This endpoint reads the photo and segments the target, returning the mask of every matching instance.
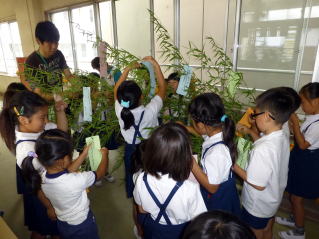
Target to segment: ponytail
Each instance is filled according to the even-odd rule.
[[[134,109],[139,106],[140,100],[142,93],[142,92],[139,86],[133,81],[124,81],[119,87],[117,92],[117,96],[118,100],[123,107],[123,108],[121,112],[121,119],[123,120],[124,124],[124,129],[127,130],[131,127],[133,126],[135,121],[134,116],[130,110]]]
[[[227,117],[226,117],[224,121],[223,123],[222,121],[222,128],[223,140],[226,146],[228,147],[232,161],[233,165],[236,162],[238,153],[237,151],[237,147],[234,141],[235,133],[235,124],[233,120]]]
[[[41,177],[39,174],[39,173],[34,167],[32,162],[34,158],[33,156],[28,156],[24,158],[24,159],[21,166],[22,171],[22,175],[28,186],[29,184],[33,192],[36,193],[37,191],[41,189],[41,185],[42,181]]]
[[[131,111],[127,108],[123,108],[121,112],[121,117],[124,123],[124,129],[127,130],[135,123],[135,119],[134,116]]]
[[[4,140],[5,143],[9,150],[13,153],[15,153],[15,127],[18,123],[18,120],[16,114],[9,108],[4,108],[1,113],[0,116],[0,132],[1,136]]]

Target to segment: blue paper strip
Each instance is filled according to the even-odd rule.
[[[150,80],[151,86],[149,96],[152,97],[155,95],[155,91],[156,85],[155,75],[153,66],[150,62],[146,61],[142,61],[141,64],[142,64],[148,69],[150,76]]]
[[[83,87],[83,121],[87,121],[92,122],[92,108],[90,92],[90,87]]]
[[[176,93],[184,96],[188,94],[187,93],[190,83],[192,74],[192,68],[190,66],[186,65],[183,66],[184,70],[184,74],[180,78],[179,84],[177,89],[176,92]]]

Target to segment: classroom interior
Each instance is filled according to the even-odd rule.
[[[150,15],[149,10],[153,11],[156,17],[167,30],[174,44],[186,58],[190,41],[200,49],[208,49],[205,37],[213,37],[215,41],[224,51],[231,60],[233,70],[243,73],[244,84],[242,89],[254,89],[257,94],[273,87],[286,86],[291,87],[298,91],[306,83],[319,81],[319,0],[144,0],[94,0],[90,1],[80,0],[0,0],[0,104],[4,92],[10,83],[19,81],[16,57],[26,57],[38,48],[34,33],[36,24],[41,21],[50,20],[56,25],[60,33],[59,48],[63,53],[72,72],[84,71],[92,73],[91,60],[98,55],[96,39],[101,39],[116,48],[125,49],[140,58],[151,55],[159,62],[166,77],[169,73],[168,66],[174,63],[161,57],[161,51]],[[91,207],[96,217],[100,238],[135,238],[133,233],[132,202],[126,198],[124,187],[124,170],[122,166],[114,172],[115,182],[111,183],[104,181],[101,187],[93,186],[88,194],[91,202]],[[0,138],[0,211],[3,217],[0,223],[0,239],[28,238],[29,233],[24,226],[22,197],[16,193],[15,170],[15,158],[5,146],[4,142]],[[307,239],[319,239],[319,204],[309,200],[306,204],[306,217]],[[186,60],[200,80],[207,81],[209,77],[199,61],[188,57]],[[288,215],[289,209],[288,199],[285,195],[278,215]],[[110,152],[110,168],[114,165],[119,153],[116,149]],[[275,238],[279,238],[276,232],[288,228],[275,224]]]

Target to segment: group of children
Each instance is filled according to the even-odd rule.
[[[158,118],[166,96],[167,85],[159,64],[151,57],[145,57],[142,61],[147,61],[153,66],[157,81],[158,91],[147,105],[143,105],[142,89],[133,80],[127,80],[129,73],[132,69],[142,67],[139,62],[125,68],[114,87],[115,112],[119,122],[121,133],[125,141],[125,185],[128,198],[134,197],[133,215],[137,236],[144,238],[184,238],[188,239],[203,238],[273,238],[272,228],[275,222],[295,228],[286,232],[279,232],[282,238],[305,238],[303,198],[315,199],[319,197],[318,183],[319,155],[319,83],[310,83],[301,88],[299,95],[292,89],[287,87],[274,88],[264,92],[257,97],[254,112],[250,116],[251,129],[237,124],[226,114],[222,100],[218,95],[212,92],[199,95],[193,99],[188,107],[189,116],[192,121],[192,125],[186,125],[182,122],[170,122],[159,125]],[[17,188],[23,199],[26,225],[32,233],[30,238],[37,239],[51,234],[51,238],[99,238],[94,215],[90,209],[86,189],[104,176],[107,170],[108,150],[101,148],[102,159],[97,171],[77,172],[88,153],[88,144],[78,158],[72,160],[73,147],[65,112],[67,105],[59,99],[55,104],[57,124],[47,122],[48,102],[38,94],[28,90],[17,84],[7,91],[4,98],[4,105],[0,115],[0,133],[10,151],[16,156]],[[254,142],[248,165],[245,170],[236,165],[238,153],[235,138],[235,130],[250,135]],[[285,190],[289,193],[292,206],[292,216],[288,218],[275,217]],[[193,155],[189,137],[189,133],[203,136],[204,141],[200,159]],[[298,117],[295,112],[301,106],[307,118],[300,128]],[[244,181],[240,204],[235,174]],[[295,146],[290,153],[290,131],[295,136]],[[52,46],[44,40],[41,44]],[[171,80],[178,81],[175,75]],[[149,128],[156,128],[152,133]]]

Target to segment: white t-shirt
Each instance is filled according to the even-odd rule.
[[[150,130],[146,128],[150,128],[158,126],[158,114],[161,109],[163,105],[163,102],[160,96],[156,95],[146,106],[142,105],[134,109],[130,110],[131,111],[133,115],[135,120],[135,124],[137,125],[140,119],[142,113],[144,110],[144,114],[143,119],[140,125],[140,131],[143,138],[146,139],[150,136],[149,135]],[[117,99],[115,102],[115,110],[117,117],[119,121],[121,132],[127,144],[132,144],[135,131],[135,129],[132,125],[128,130],[124,130],[124,123],[122,119],[121,118],[121,112],[123,108],[118,101]],[[138,136],[135,143],[137,144],[141,142],[139,138]]]
[[[199,184],[191,181],[187,179],[177,191],[166,208],[166,212],[172,224],[181,224],[189,221],[198,215],[208,210],[207,209],[204,203],[200,190]],[[152,198],[145,185],[143,178],[144,173],[141,173],[138,177],[133,193],[134,197],[136,203],[141,206],[146,212],[150,213],[153,219],[155,220],[160,210]],[[168,177],[168,174],[165,174],[159,179],[151,175],[147,175],[147,180],[150,186],[150,187],[161,204],[166,200],[171,191],[174,187],[176,185],[176,181]],[[166,225],[166,221],[162,215],[159,223]]]
[[[245,181],[242,194],[242,204],[249,213],[257,217],[266,218],[274,216],[281,202],[284,190],[287,183],[288,170],[289,154],[290,156],[289,142],[283,130],[278,130],[262,137],[254,142],[253,148],[250,154],[250,160],[246,171],[247,173],[247,181],[255,186],[265,187],[265,189],[261,191],[254,188]]]
[[[311,145],[308,149],[312,150],[315,149],[319,148],[319,121],[314,123],[313,122],[317,120],[319,120],[319,114],[314,114],[316,115],[307,115],[305,120],[300,129],[303,134],[304,129],[305,130],[311,123],[311,125],[304,134],[305,140]]]
[[[232,164],[230,153],[228,147],[224,144],[221,143],[214,146],[207,151],[204,158],[202,158],[201,162],[204,172],[207,176],[210,184],[220,184],[228,180],[229,174]],[[210,137],[204,136],[205,141],[202,146],[202,157],[203,157],[205,150],[213,144],[223,140],[222,132],[214,135]]]
[[[83,222],[87,217],[89,210],[89,205],[90,203],[87,194],[86,189],[94,184],[96,179],[96,173],[92,171],[87,172],[75,173],[68,173],[66,170],[56,174],[52,174],[42,173],[42,189],[44,193],[51,203],[55,210],[57,216],[60,221],[66,222],[72,225],[77,225]]]
[[[35,142],[29,141],[25,141],[20,143],[16,146],[16,154],[17,164],[21,169],[21,165],[24,159],[30,151],[34,152],[35,150]],[[19,132],[17,126],[15,130],[16,143],[21,140],[37,140],[38,138],[43,132],[35,133],[31,133]],[[34,168],[40,172],[44,171],[45,170],[43,166],[40,163],[36,157],[32,161]],[[45,130],[53,129],[57,128],[57,125],[53,123],[47,123],[45,126]]]
[[[286,122],[282,125],[282,129],[284,133],[289,141],[290,143],[290,131],[288,121]]]

